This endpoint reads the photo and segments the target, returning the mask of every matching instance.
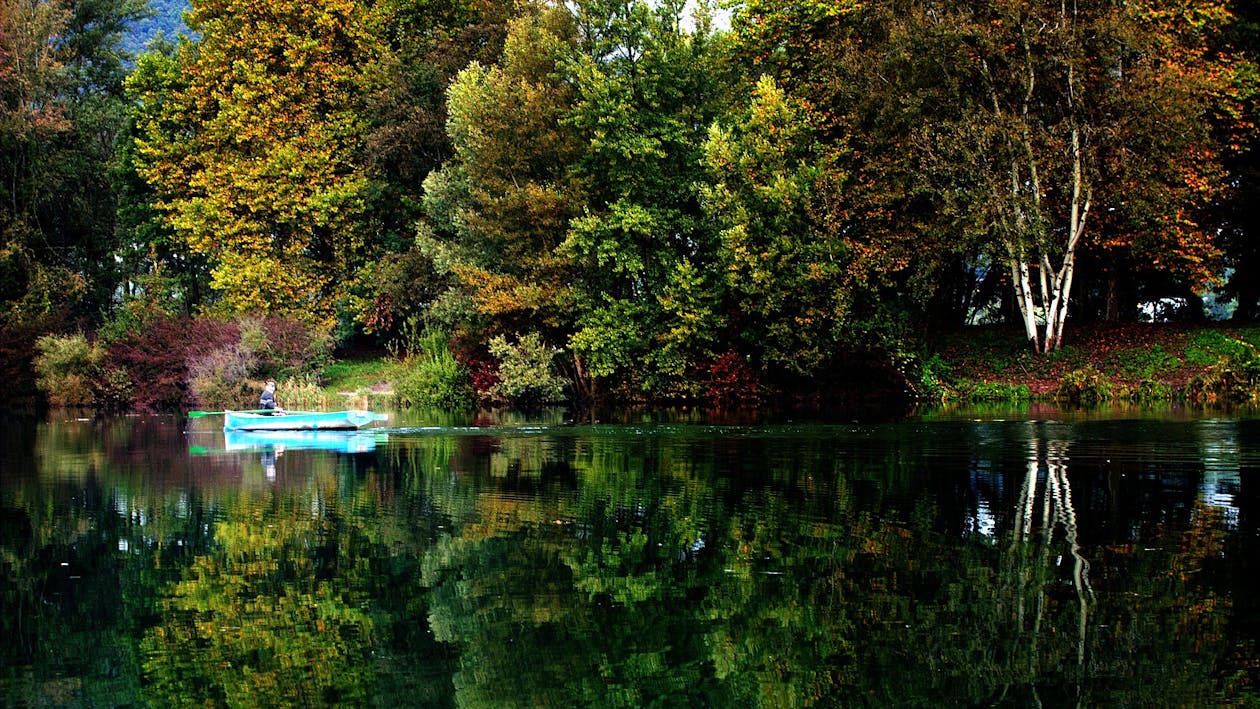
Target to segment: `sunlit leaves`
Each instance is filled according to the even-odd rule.
[[[476,311],[461,314],[464,326],[475,325],[502,332],[523,317],[537,318],[541,325],[556,326],[559,302],[567,289],[568,260],[555,252],[579,200],[579,186],[566,172],[577,145],[571,131],[558,124],[572,102],[572,89],[559,77],[560,65],[572,46],[572,28],[566,14],[552,10],[524,15],[511,23],[501,65],[485,67],[475,63],[459,74],[448,93],[448,130],[455,152],[453,160],[426,180],[426,210],[438,229],[437,239],[421,239],[437,252],[437,265],[459,279],[459,293]]]
[[[229,313],[266,312],[294,315],[329,327],[334,307],[373,238],[365,212],[369,180],[361,165],[363,124],[360,65],[367,59],[370,41],[362,25],[362,8],[353,2],[264,4],[229,0],[198,5],[189,19],[202,40],[182,46],[171,67],[177,74],[164,73],[161,60],[151,60],[150,79],[134,81],[133,92],[143,103],[139,151],[142,172],[155,186],[170,222],[191,252],[211,258],[212,285],[223,294],[222,305]]]
[[[828,347],[850,316],[841,304],[851,299],[852,280],[847,276],[850,248],[816,218],[822,202],[818,191],[827,188],[823,173],[830,168],[816,139],[815,118],[805,103],[787,96],[771,77],[764,77],[755,85],[749,105],[714,125],[704,148],[710,183],[702,189],[706,209],[721,226],[720,262],[724,279],[740,311],[757,315],[743,324],[745,338],[761,353],[767,367],[784,367],[809,375],[826,359]],[[829,178],[838,184],[842,177],[833,173]]]

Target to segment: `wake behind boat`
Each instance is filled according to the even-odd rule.
[[[350,411],[263,413],[224,411],[224,431],[244,430],[257,431],[309,430],[352,430],[361,428],[375,422],[387,420],[388,415],[355,409]]]

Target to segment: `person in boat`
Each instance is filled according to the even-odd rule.
[[[275,395],[276,387],[276,382],[272,379],[268,379],[259,400],[259,408],[263,410],[270,411],[280,414],[285,412],[277,406]]]

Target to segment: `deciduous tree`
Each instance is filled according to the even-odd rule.
[[[189,20],[200,40],[182,45],[168,82],[134,87],[136,99],[145,106],[137,139],[141,173],[153,184],[171,225],[193,254],[205,255],[211,262],[211,285],[221,296],[221,308],[230,313],[265,312],[296,316],[331,327],[338,303],[375,240],[365,209],[370,182],[361,162],[365,129],[362,106],[363,70],[371,42],[363,26],[364,7],[353,0],[315,4],[295,2],[255,3],[244,0],[211,0],[196,4]]]
[[[1210,52],[1212,36],[1229,17],[1220,3],[1156,5],[1111,2],[1086,6],[1028,0],[999,0],[982,2],[898,3],[892,5],[749,2],[735,22],[748,57],[778,74],[788,89],[827,112],[823,139],[851,142],[854,193],[842,196],[836,224],[880,252],[899,240],[906,258],[887,261],[890,268],[913,266],[921,283],[944,252],[982,246],[987,259],[1003,264],[1031,346],[1044,352],[1060,347],[1069,310],[1076,261],[1085,243],[1105,239],[1150,264],[1200,282],[1211,276],[1217,247],[1199,215],[1218,187],[1216,146],[1206,127],[1216,97],[1230,79],[1229,67]]]

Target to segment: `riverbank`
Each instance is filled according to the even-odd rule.
[[[943,399],[980,401],[1020,399],[1119,400],[1158,400],[1162,399],[1221,400],[1255,399],[1260,379],[1260,325],[1202,324],[1096,324],[1074,325],[1066,332],[1064,348],[1047,355],[1032,354],[1019,328],[1003,327],[971,328],[949,334],[936,341],[923,369],[924,387]]]
[[[1022,330],[1006,326],[969,328],[945,334],[932,342],[917,371],[910,375],[910,387],[920,399],[956,402],[1069,400],[1073,402],[1187,400],[1218,401],[1254,399],[1260,385],[1260,326],[1220,324],[1105,324],[1078,325],[1069,329],[1063,349],[1045,356],[1032,353],[1024,340]],[[406,366],[385,353],[360,355],[335,361],[324,368],[318,394],[330,401],[344,401],[346,405],[371,406],[391,405],[397,381],[406,375]]]

